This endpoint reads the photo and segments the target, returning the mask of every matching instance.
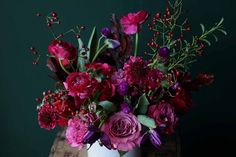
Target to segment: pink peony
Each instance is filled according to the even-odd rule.
[[[86,124],[86,122],[82,120],[77,117],[72,118],[74,119],[70,119],[68,123],[68,127],[66,131],[66,135],[67,143],[71,145],[73,147],[75,147],[79,149],[82,149],[84,145],[83,143],[83,139],[87,132],[88,132],[88,128],[89,126],[87,122]]]
[[[132,85],[136,85],[136,86],[144,88],[147,82],[147,78],[149,70],[149,69],[146,62],[140,57],[135,57],[131,56],[129,60],[125,63],[124,68],[125,77],[128,84],[132,86]]]
[[[77,49],[71,44],[67,42],[56,40],[55,40],[49,45],[48,49],[49,53],[57,58],[57,60],[62,59],[62,64],[64,65],[68,65],[70,62],[70,60],[75,60],[77,57]]]
[[[96,81],[90,77],[90,75],[86,72],[74,72],[69,75],[64,83],[65,88],[69,91],[69,95],[73,96],[74,97],[78,96],[81,99],[85,99],[89,97],[89,95],[93,94],[94,90],[93,90],[96,85]]]
[[[123,151],[127,151],[131,150],[136,146],[140,144],[140,137],[141,125],[138,121],[136,117],[131,113],[118,112],[109,118],[107,122],[102,126],[102,131],[103,131],[107,134],[110,139],[113,149],[117,149]]]
[[[137,33],[139,30],[139,25],[144,22],[147,18],[148,17],[148,13],[145,11],[140,11],[136,13],[130,13],[126,16],[122,16],[120,22],[123,28],[124,33],[129,34],[127,35],[131,35]]]
[[[57,112],[54,106],[49,104],[46,104],[44,105],[39,108],[38,117],[39,126],[42,128],[49,130],[54,129],[56,127],[58,116],[57,117]]]
[[[159,102],[158,104],[150,106],[148,111],[148,115],[152,118],[154,118],[156,123],[159,128],[163,128],[166,134],[170,134],[173,133],[175,124],[176,124],[177,120],[176,116],[174,112],[174,108],[168,103],[164,102]]]

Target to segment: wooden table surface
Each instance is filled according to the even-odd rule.
[[[71,147],[66,143],[65,134],[65,130],[61,130],[63,131],[59,131],[55,139],[52,148],[51,146],[51,151],[49,155],[49,157],[87,157],[87,150],[85,149],[78,151],[80,150]],[[151,151],[150,150],[151,145],[148,144],[144,146],[144,147],[142,150],[142,157],[180,157],[180,142],[179,138],[176,138],[176,136],[172,136],[174,137],[169,137],[159,150]]]

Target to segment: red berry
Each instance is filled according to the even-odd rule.
[[[160,13],[156,13],[156,18],[159,19],[160,17]]]
[[[42,100],[40,98],[36,98],[35,100],[36,102],[40,102]]]
[[[39,63],[35,61],[31,63],[34,65],[37,65]]]
[[[55,12],[53,12],[51,13],[52,17],[57,17],[57,13]]]
[[[39,16],[37,17],[41,16],[41,13],[37,13],[36,16]]]
[[[51,22],[48,22],[47,25],[49,27],[51,27]]]
[[[35,51],[35,48],[34,47],[30,47],[31,52],[32,51]]]
[[[76,38],[80,39],[78,38],[82,37],[80,35],[76,35]]]

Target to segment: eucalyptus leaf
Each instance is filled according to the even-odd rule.
[[[155,122],[154,119],[151,118],[145,115],[138,115],[137,118],[138,116],[138,121],[145,126],[149,128],[152,128],[153,129],[157,127]]]
[[[141,114],[145,114],[147,111],[149,103],[150,104],[145,94],[143,94],[143,95],[139,97],[138,101],[135,107],[136,110],[137,108],[138,113]]]
[[[118,109],[117,108],[115,104],[109,101],[102,101],[97,104],[101,106],[105,109],[103,110],[106,110],[107,113],[114,112]]]
[[[96,53],[98,44],[97,35],[96,27],[94,27],[89,40],[88,45],[89,51],[86,53],[88,53],[88,57],[90,61],[91,61]]]

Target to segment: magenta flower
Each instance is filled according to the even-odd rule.
[[[120,22],[123,28],[124,33],[130,35],[137,33],[139,30],[140,24],[142,24],[148,17],[148,12],[146,11],[140,11],[136,13],[130,13],[126,16],[122,16]]]
[[[77,57],[77,49],[70,43],[62,41],[56,40],[55,40],[48,46],[48,50],[51,55],[55,56],[57,60],[62,60],[62,64],[64,65],[68,65],[69,64],[71,60],[75,60]]]
[[[133,114],[129,113],[129,114],[122,112],[118,112],[109,118],[107,122],[102,126],[102,131],[103,131],[107,134],[110,139],[112,146],[113,149],[117,149],[123,151],[127,151],[131,150],[136,146],[140,144],[141,136],[140,138],[141,125]]]
[[[83,142],[85,141],[83,141],[86,134],[87,134],[89,125],[84,121],[78,118],[79,117],[74,117],[74,118],[69,120],[68,123],[68,127],[66,131],[66,135],[67,143],[71,145],[73,147],[75,147],[79,149],[82,149],[84,145]]]

